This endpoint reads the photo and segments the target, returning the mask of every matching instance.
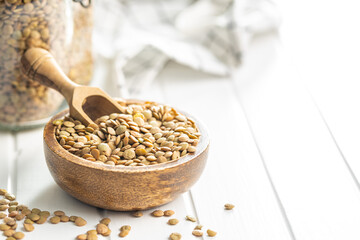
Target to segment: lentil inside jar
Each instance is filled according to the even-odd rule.
[[[93,61],[91,49],[92,23],[92,10],[70,0],[0,0],[0,50],[2,54],[0,54],[0,128],[16,128],[27,123],[47,118],[57,110],[63,101],[63,97],[57,92],[29,79],[22,74],[20,67],[20,58],[27,49],[33,47],[40,47],[50,51],[69,78],[80,84],[87,84],[91,81]]]

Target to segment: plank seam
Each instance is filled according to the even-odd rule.
[[[351,167],[345,156],[336,140],[334,135],[320,108],[312,94],[310,90],[305,86],[306,89],[321,118],[325,125],[329,133],[331,138],[335,145],[345,165],[358,189],[359,191],[360,189],[360,185],[359,181]]]
[[[291,239],[296,240],[296,238],[292,227],[283,204],[277,191],[269,170],[266,163],[263,155],[259,145],[256,139],[255,134],[244,107],[242,103],[241,99],[237,91],[236,90],[236,86],[234,77],[234,73],[232,73],[230,77],[231,84],[236,98],[237,99],[240,106],[241,110],[244,114],[245,119],[250,131],[253,140],[260,157],[263,166],[267,177],[270,183],[271,187],[272,190],[274,194],[284,220],[291,238]]]

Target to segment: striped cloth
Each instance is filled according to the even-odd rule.
[[[274,30],[279,24],[279,16],[274,5],[268,0],[200,0],[196,1],[182,0],[102,0],[96,13],[95,40],[96,49],[103,55],[116,59],[116,66],[121,84],[125,84],[130,93],[135,93],[140,91],[152,81],[170,60],[203,72],[222,76],[230,74],[232,69],[241,63],[248,43],[254,35]]]

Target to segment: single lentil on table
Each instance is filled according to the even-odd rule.
[[[56,127],[55,134],[58,141],[63,148],[75,155],[90,161],[111,165],[134,166],[140,166],[151,165],[175,161],[188,154],[192,154],[196,151],[196,147],[199,142],[200,134],[193,120],[176,111],[174,108],[152,102],[138,103],[132,103],[118,102],[122,105],[121,113],[114,113],[101,117],[94,122],[97,124],[84,125],[79,121],[67,116],[62,119],[55,120],[53,123]]]

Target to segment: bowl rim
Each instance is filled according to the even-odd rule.
[[[55,154],[62,159],[64,159],[78,165],[94,169],[112,172],[131,173],[156,171],[168,169],[177,167],[191,161],[195,159],[200,155],[204,153],[209,147],[210,141],[207,129],[205,125],[201,121],[189,114],[176,108],[175,109],[186,116],[190,117],[195,123],[201,134],[196,150],[194,154],[188,154],[184,156],[179,158],[178,160],[160,164],[150,165],[131,167],[121,165],[117,165],[113,166],[95,162],[90,161],[75,155],[69,152],[62,147],[57,140],[55,136],[55,131],[56,127],[52,124],[54,120],[60,119],[68,113],[69,109],[68,108],[53,116],[46,124],[44,128],[43,135],[44,144]],[[131,99],[126,101],[131,102]]]

